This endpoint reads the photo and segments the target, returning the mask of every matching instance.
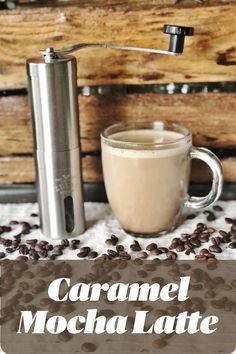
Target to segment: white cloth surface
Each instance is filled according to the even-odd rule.
[[[84,204],[87,224],[87,230],[81,235],[77,237],[80,241],[80,246],[89,246],[92,250],[96,251],[100,254],[105,253],[108,248],[115,248],[105,244],[105,241],[112,233],[119,237],[119,243],[123,244],[130,253],[130,245],[133,241],[134,237],[124,232],[121,228],[118,222],[113,215],[109,204],[88,202]],[[225,211],[218,212],[214,212],[217,217],[215,221],[210,222],[206,221],[206,215],[200,212],[197,217],[191,220],[187,220],[179,227],[175,231],[157,238],[151,238],[147,239],[141,238],[137,238],[143,250],[150,242],[155,242],[160,246],[168,247],[173,237],[179,237],[181,233],[192,233],[197,223],[201,222],[205,223],[209,226],[213,226],[216,230],[214,235],[218,235],[217,231],[221,230],[230,231],[230,224],[226,224],[224,219],[225,217],[236,218],[236,201],[217,202]],[[38,204],[24,203],[26,204],[0,204],[0,225],[7,225],[11,220],[26,221],[32,224],[39,223],[38,217],[31,217],[30,213],[38,213]],[[217,259],[236,259],[236,249],[230,249],[227,244],[222,244],[223,252],[217,255]],[[58,244],[61,240],[51,240],[42,235],[41,230],[34,230],[28,235],[23,236],[22,241],[29,239],[36,238],[40,240],[45,239],[53,244]],[[63,255],[57,259],[77,259],[78,250],[73,250],[66,249]],[[180,252],[177,259],[194,259],[194,255],[186,256],[184,252]],[[4,235],[10,238],[18,232],[22,227],[14,227],[13,232]],[[14,259],[19,255],[17,251],[7,256],[10,259]],[[210,244],[203,244],[202,248],[206,248]],[[0,245],[0,251],[4,251],[4,247]],[[161,255],[160,258],[165,258],[165,255]],[[135,253],[131,254],[135,257]]]

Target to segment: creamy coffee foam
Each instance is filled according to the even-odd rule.
[[[125,144],[121,147],[114,147],[110,145],[104,144],[103,149],[109,149],[112,154],[120,155],[132,158],[148,158],[165,157],[178,154],[182,152],[186,151],[187,147],[182,134],[176,132],[168,131],[162,131],[147,129],[141,130],[132,130],[115,133],[110,135],[109,138],[114,141],[122,143],[142,144],[142,147],[136,149],[135,147],[126,148]],[[155,147],[152,145],[155,144]]]
[[[167,131],[148,130],[133,130],[116,133],[109,137],[109,142],[102,140],[102,158],[104,178],[108,199],[115,215],[124,229],[130,232],[144,234],[159,233],[163,231],[167,231],[174,227],[177,223],[182,210],[183,202],[187,194],[189,177],[189,168],[190,164],[188,154],[190,147],[190,142],[186,143],[183,134]],[[126,142],[143,145],[137,147],[125,144]],[[159,144],[154,146],[149,144]],[[120,145],[114,144],[114,141]]]

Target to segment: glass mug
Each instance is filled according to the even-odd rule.
[[[171,231],[181,222],[184,207],[198,209],[210,206],[218,199],[222,190],[223,178],[222,166],[218,158],[210,151],[204,148],[196,148],[192,146],[192,135],[190,130],[176,123],[160,121],[153,122],[121,123],[110,126],[101,133],[102,161],[105,186],[109,202],[116,217],[124,230],[137,236],[148,237],[157,236]],[[188,192],[190,169],[190,161],[193,157],[202,160],[210,167],[213,175],[212,188],[208,195],[204,197],[189,197]]]

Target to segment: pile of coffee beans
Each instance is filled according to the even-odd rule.
[[[165,259],[174,260],[178,259],[178,254],[183,252],[187,255],[193,254],[198,261],[206,261],[210,259],[215,259],[217,253],[221,253],[226,246],[232,249],[236,249],[236,219],[229,218],[225,217],[225,224],[231,224],[231,228],[230,231],[220,230],[218,233],[215,228],[204,223],[197,223],[194,229],[191,233],[183,233],[178,237],[173,238],[168,248],[166,247],[158,247],[157,243],[151,243],[146,246],[146,249],[143,249],[139,242],[135,240],[129,245],[131,254],[121,245],[116,246],[116,250],[107,249],[107,254],[103,254],[98,258],[107,259],[117,258],[124,259],[130,259],[134,255],[136,259],[147,259],[151,256],[156,256],[165,255]],[[215,212],[222,212],[223,208],[219,205],[215,205],[212,210],[206,210],[202,213],[206,215],[206,222],[213,222],[217,217]],[[106,240],[106,245],[115,246],[119,241],[118,237],[112,234],[111,238]],[[212,244],[207,248],[202,248],[203,245],[210,242]],[[197,215],[192,214],[187,217],[189,219],[194,219]]]
[[[61,240],[60,244],[54,245],[45,240],[39,240],[35,238],[24,240],[24,236],[30,234],[34,230],[38,229],[40,227],[36,224],[31,225],[25,221],[19,222],[15,220],[11,220],[8,226],[0,226],[0,245],[4,246],[5,251],[0,252],[0,259],[3,259],[7,257],[7,255],[18,251],[19,254],[16,258],[16,260],[29,260],[48,259],[55,260],[57,257],[62,255],[64,250],[67,249],[74,250],[78,249],[78,245],[80,244],[80,240],[76,239],[69,240],[65,239]],[[13,226],[17,227],[21,226],[21,231],[14,235],[10,238],[5,237],[7,233],[14,231]],[[93,254],[91,258],[97,257],[97,253],[89,252]],[[31,214],[31,217],[36,217],[38,214]]]
[[[221,206],[217,205],[211,210],[207,210],[202,213],[206,216],[206,223],[198,222],[191,233],[183,233],[172,239],[168,247],[161,247],[153,241],[144,248],[137,239],[134,239],[127,250],[119,241],[119,238],[113,234],[105,240],[104,248],[109,247],[105,253],[99,255],[97,251],[92,249],[88,245],[84,245],[80,248],[80,240],[76,239],[69,240],[67,239],[62,240],[56,245],[44,240],[39,240],[35,238],[24,240],[24,236],[39,228],[37,224],[32,225],[25,221],[20,222],[15,220],[10,221],[9,225],[4,225],[0,226],[0,245],[4,245],[4,251],[0,251],[0,259],[6,258],[8,254],[18,251],[17,260],[28,260],[49,259],[54,260],[61,256],[67,250],[78,250],[77,257],[83,259],[94,259],[98,258],[103,260],[117,258],[115,259],[127,260],[134,258],[142,260],[155,256],[156,258],[160,256],[170,260],[176,260],[179,254],[184,252],[187,255],[194,255],[195,259],[199,261],[203,261],[215,258],[217,253],[222,253],[225,248],[236,249],[236,219],[226,217],[225,222],[228,228],[230,224],[230,231],[222,230],[217,231],[214,226],[207,225],[208,222],[214,222],[217,217],[216,213],[224,211]],[[20,232],[10,238],[5,235],[11,232],[21,227]],[[194,219],[197,215],[191,214],[186,219]],[[212,243],[207,248],[202,245]],[[34,213],[30,217],[37,217],[38,215]]]

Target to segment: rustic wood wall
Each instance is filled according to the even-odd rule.
[[[1,31],[0,36],[0,183],[30,183],[35,180],[32,137],[28,100],[25,90],[27,83],[25,68],[25,59],[37,55],[40,49],[50,46],[58,48],[80,42],[105,42],[167,49],[169,38],[160,31],[164,23],[176,23],[195,27],[195,36],[186,38],[185,55],[177,58],[138,53],[93,49],[84,50],[77,54],[78,62],[78,86],[119,85],[142,85],[143,93],[118,93],[78,95],[80,111],[81,142],[83,154],[83,174],[85,182],[101,182],[102,178],[99,135],[102,129],[113,122],[129,120],[152,120],[156,118],[182,122],[193,130],[195,145],[208,147],[220,153],[227,182],[236,182],[236,92],[207,92],[183,94],[179,93],[169,95],[145,89],[151,85],[173,82],[180,83],[227,82],[231,83],[236,81],[236,1],[215,1],[184,3],[176,4],[174,0],[138,1],[131,2],[111,1],[107,2],[100,0],[91,3],[84,1],[76,5],[69,5],[61,7],[20,7],[15,10],[0,10]],[[193,163],[192,182],[208,182],[212,176],[204,165]]]

